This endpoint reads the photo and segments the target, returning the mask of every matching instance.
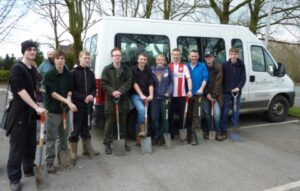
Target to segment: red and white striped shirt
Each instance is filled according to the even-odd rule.
[[[186,96],[186,92],[185,85],[186,85],[185,80],[189,79],[191,77],[190,74],[188,67],[184,64],[183,63],[177,64],[171,63],[170,62],[169,67],[173,74],[174,86],[173,93],[173,97],[182,97]]]

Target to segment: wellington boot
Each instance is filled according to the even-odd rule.
[[[94,150],[92,146],[91,141],[90,139],[87,139],[82,141],[83,145],[82,146],[83,150],[82,154],[84,155],[88,155],[91,159],[100,154],[99,151]]]
[[[71,142],[70,144],[71,156],[72,163],[75,167],[76,164],[77,158],[77,142]]]
[[[141,138],[138,134],[137,132],[136,137],[136,146],[141,146],[141,142],[140,144],[141,141]]]
[[[142,124],[140,126],[140,132],[138,134],[139,137],[145,137],[146,136],[145,133],[145,126],[146,125]]]

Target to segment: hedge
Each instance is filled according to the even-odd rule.
[[[0,70],[0,81],[7,81],[10,73],[10,71],[6,70]]]

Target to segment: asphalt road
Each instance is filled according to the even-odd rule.
[[[123,157],[104,154],[104,148],[102,144],[103,134],[99,129],[93,129],[93,143],[97,149],[101,151],[101,155],[92,160],[80,155],[76,166],[70,169],[60,171],[54,175],[49,175],[49,191],[107,191],[137,191],[141,190],[146,191],[198,191],[202,190],[209,191],[257,191],[271,189],[268,191],[300,190],[300,124],[297,119],[289,118],[287,122],[274,124],[266,122],[262,114],[241,115],[242,139],[241,143],[234,143],[229,140],[222,142],[207,141],[203,144],[198,146],[180,145],[176,139],[173,143],[175,147],[167,151],[164,147],[153,147],[154,151],[153,155],[140,155],[140,148],[134,146],[134,142],[130,141],[132,151]],[[5,137],[4,132],[0,130],[0,191],[9,191],[9,185],[6,172],[6,166],[9,146],[7,137]],[[34,178],[26,178],[22,177],[23,191],[36,191]]]
[[[96,148],[101,151],[101,155],[92,160],[86,157],[80,156],[76,167],[66,170],[59,171],[57,174],[49,176],[50,185],[47,190],[79,191],[86,190],[93,191],[104,190],[122,190],[135,191],[142,190],[146,191],[155,190],[167,191],[198,190],[217,191],[221,190],[226,191],[243,191],[264,190],[299,181],[300,179],[300,141],[299,137],[300,133],[300,123],[295,121],[282,124],[275,124],[265,123],[262,115],[244,115],[241,117],[242,135],[242,142],[238,143],[234,143],[228,140],[223,142],[206,141],[204,144],[196,146],[186,145],[181,145],[175,140],[173,149],[167,150],[162,147],[154,147],[154,153],[151,155],[141,155],[138,147],[134,146],[134,142],[129,142],[133,150],[123,157],[103,155],[102,134],[99,130],[93,130],[93,142]],[[0,130],[0,190],[3,191],[9,190],[9,183],[6,173],[6,165],[8,153],[8,138],[4,136],[4,132]],[[31,191],[36,190],[34,178],[22,178],[23,191]],[[299,184],[294,190],[300,190]]]

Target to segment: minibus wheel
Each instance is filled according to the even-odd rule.
[[[279,96],[274,97],[270,104],[268,109],[266,113],[267,120],[271,122],[278,122],[285,121],[287,118],[288,110],[289,106],[287,98],[283,97],[285,96],[277,95]]]

